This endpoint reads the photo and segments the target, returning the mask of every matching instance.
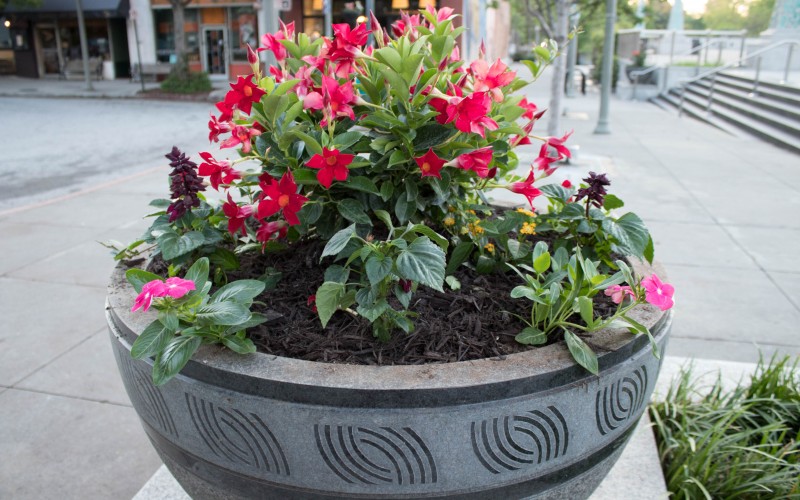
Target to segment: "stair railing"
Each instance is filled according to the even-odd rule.
[[[783,77],[782,84],[786,84],[790,72],[794,46],[800,44],[800,40],[783,40],[753,52],[747,56],[741,57],[736,61],[732,62],[691,78],[679,80],[680,96],[678,115],[682,115],[686,92],[689,85],[707,78],[712,77],[710,87],[708,101],[706,107],[706,111],[710,113],[716,78],[719,73],[736,67],[741,67],[742,63],[750,59],[755,59],[755,67],[756,71],[752,89],[750,95],[755,97],[758,93],[758,88],[761,78],[761,56],[765,53],[784,46],[788,46],[787,57]]]
[[[643,69],[630,72],[630,76],[634,79],[631,96],[632,101],[636,99],[638,95],[638,87],[640,78],[664,67],[665,71],[661,84],[661,92],[666,90],[667,77],[669,73],[669,68],[675,56],[697,55],[697,69],[698,73],[701,65],[701,59],[705,52],[705,59],[707,62],[708,54],[708,49],[711,45],[718,44],[721,50],[723,42],[728,40],[716,38],[708,40],[702,44],[676,54],[670,54],[670,61],[666,66],[657,63]],[[742,51],[744,44],[742,43]]]

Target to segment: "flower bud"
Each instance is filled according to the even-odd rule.
[[[256,53],[252,47],[248,44],[247,47],[247,56],[248,62],[251,66],[252,65],[258,64],[258,57]]]

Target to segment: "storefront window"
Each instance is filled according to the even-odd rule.
[[[255,11],[250,7],[234,7],[229,10],[228,20],[230,20],[229,33],[229,37],[231,48],[231,58],[233,62],[247,62],[247,46],[249,45],[255,49],[259,46],[259,42],[257,28],[257,20]]]
[[[375,15],[382,26],[389,26],[400,18],[401,11],[413,12],[419,9],[425,9],[428,5],[436,7],[436,0],[375,0]],[[332,11],[333,23],[346,23],[354,26],[359,22],[366,21],[366,12],[363,0],[331,0],[332,4]],[[313,38],[324,33],[324,23],[323,0],[301,0],[303,7],[303,20],[302,31]],[[288,20],[288,15],[284,13],[284,20]]]
[[[156,42],[156,54],[158,62],[174,62],[174,56],[175,48],[173,26],[173,14],[171,9],[154,9],[153,14],[155,26]],[[188,57],[189,62],[199,61],[198,9],[186,9],[185,14],[184,31]]]

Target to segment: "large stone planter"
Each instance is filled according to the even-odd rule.
[[[603,331],[594,341],[602,373],[598,378],[575,365],[563,343],[497,359],[422,366],[377,367],[323,364],[260,354],[240,356],[216,347],[204,346],[177,377],[159,389],[150,383],[151,363],[131,359],[129,349],[138,334],[155,316],[129,312],[135,293],[125,281],[123,269],[116,268],[109,291],[107,314],[115,355],[129,395],[147,433],[164,462],[193,498],[414,498],[437,497],[478,498],[585,498],[594,490],[617,459],[647,405],[661,365],[652,354],[647,339],[624,331]],[[635,318],[649,326],[663,352],[672,315],[647,306],[636,311]]]

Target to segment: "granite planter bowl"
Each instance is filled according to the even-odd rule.
[[[242,356],[214,346],[204,346],[177,377],[158,389],[151,384],[151,362],[131,359],[130,345],[155,314],[129,313],[136,292],[124,280],[124,268],[118,267],[112,276],[107,305],[107,316],[116,359],[128,393],[150,440],[171,472],[193,498],[273,498],[277,499],[318,498],[586,498],[596,488],[620,454],[650,398],[660,367],[645,338],[620,330],[600,332],[593,340],[602,372],[598,378],[573,363],[564,342],[498,359],[417,366],[362,366],[318,363],[261,354]],[[650,327],[663,353],[673,316],[648,305],[634,309],[634,318]]]

